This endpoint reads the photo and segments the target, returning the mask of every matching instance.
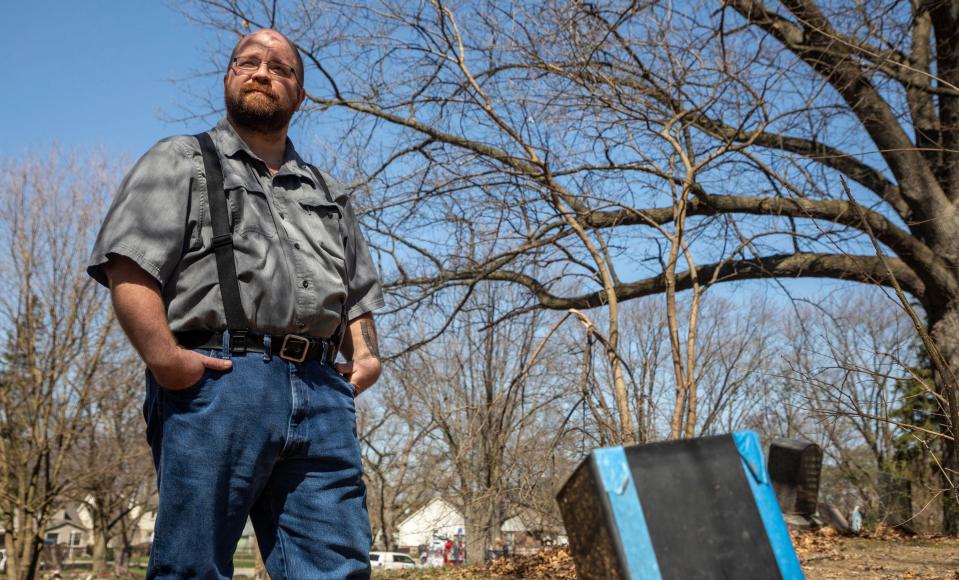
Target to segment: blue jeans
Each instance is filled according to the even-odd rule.
[[[356,429],[353,387],[329,365],[314,360],[296,364],[258,353],[231,356],[234,365],[229,372],[206,371],[198,383],[180,392],[163,389],[147,371],[147,395],[144,407],[149,442],[157,472],[159,504],[147,578],[190,578],[219,579],[233,577],[232,557],[249,515],[268,571],[273,580],[369,578],[371,537]],[[196,350],[208,356],[222,356],[220,350]]]

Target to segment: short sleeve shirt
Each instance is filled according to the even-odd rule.
[[[317,337],[331,337],[344,313],[350,320],[382,306],[384,301],[375,266],[342,183],[320,171],[326,189],[288,141],[283,165],[272,177],[263,161],[254,155],[225,118],[210,133],[220,155],[234,245],[234,254],[242,304],[251,331],[267,334],[293,333]],[[212,242],[212,231],[202,156],[195,137],[179,136],[162,140],[140,159],[123,181],[102,226],[88,264],[88,273],[103,286],[109,283],[102,268],[112,256],[127,256],[159,282],[171,331],[226,329],[226,324]]]

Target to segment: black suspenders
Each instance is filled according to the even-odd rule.
[[[233,237],[228,217],[229,211],[224,189],[222,168],[215,144],[207,131],[196,135],[202,153],[213,234],[213,245],[216,259],[218,276],[226,321],[230,337],[230,352],[246,352],[246,338],[249,331],[248,320],[243,311],[235,263]],[[347,314],[345,301],[340,321],[332,339],[334,349],[338,350],[345,330]],[[333,201],[325,179],[314,167],[309,167],[329,200]]]
[[[233,239],[228,218],[229,210],[224,190],[222,168],[216,148],[209,133],[205,132],[196,135],[203,158],[213,235],[213,245],[216,259],[219,282],[227,326],[230,336],[230,352],[246,351],[246,336],[249,330],[248,321],[243,311],[235,265]]]

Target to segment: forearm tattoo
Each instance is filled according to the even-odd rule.
[[[370,320],[361,320],[360,323],[361,333],[366,346],[373,358],[380,358],[380,354],[378,349],[376,329],[374,323]]]

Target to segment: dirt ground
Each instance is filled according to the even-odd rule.
[[[885,532],[866,537],[844,538],[827,529],[818,532],[794,534],[793,540],[808,580],[864,579],[869,580],[959,580],[959,540],[942,538],[908,538]],[[500,560],[481,566],[373,573],[375,580],[411,579],[445,580],[486,578],[576,580],[573,561],[564,549],[556,549],[529,556]]]
[[[794,535],[794,542],[808,580],[837,580],[851,578],[859,578],[873,580],[959,580],[959,540],[943,538],[927,538],[923,539],[888,536],[857,538],[841,538],[830,534],[826,536],[819,534]]]

